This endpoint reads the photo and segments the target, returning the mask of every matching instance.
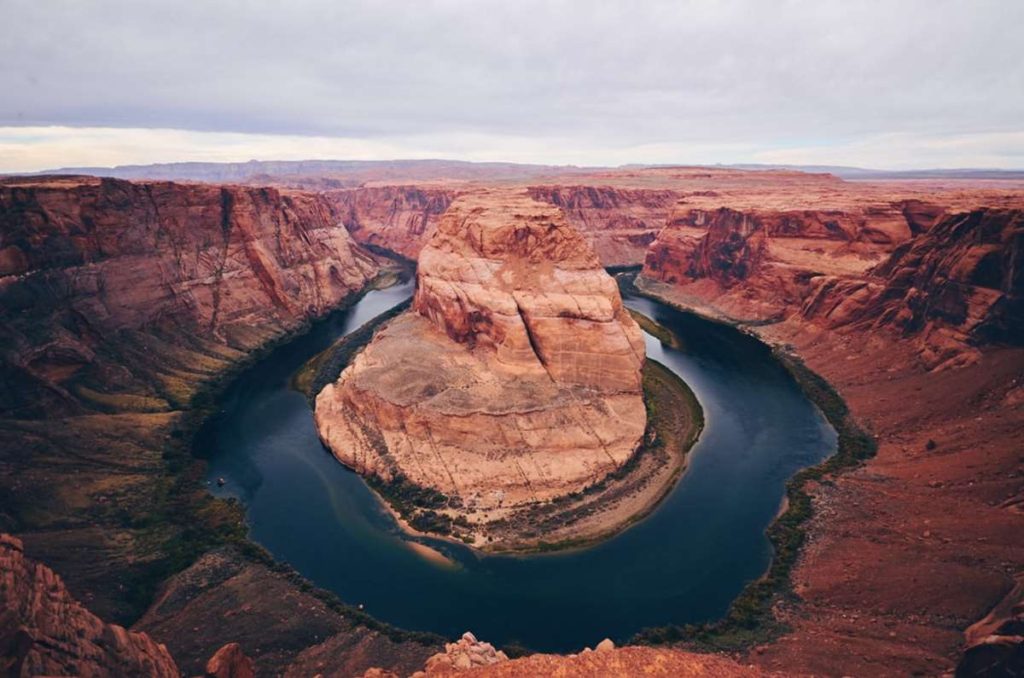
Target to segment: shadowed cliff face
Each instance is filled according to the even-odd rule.
[[[646,278],[678,286],[706,302],[712,302],[726,315],[738,319],[762,322],[777,319],[793,311],[811,292],[810,281],[820,275],[859,276],[893,249],[889,239],[878,242],[878,234],[884,232],[899,240],[909,237],[909,229],[897,211],[896,216],[902,226],[892,223],[888,217],[865,219],[863,215],[841,212],[738,210],[723,207],[714,210],[684,209],[682,205],[646,253],[643,274]]]
[[[160,411],[186,402],[195,382],[221,364],[334,307],[375,272],[375,262],[352,243],[333,204],[319,197],[267,188],[220,187],[73,178],[41,180],[8,180],[0,184],[0,354],[4,378],[0,396],[0,410],[19,417],[90,411]]]
[[[78,603],[69,593],[60,577],[47,567],[27,560],[20,540],[0,533],[0,671],[6,676],[68,675],[93,676],[126,676],[130,675],[175,678],[181,674],[166,647],[158,644],[145,634],[126,631],[123,627],[103,622]]]
[[[966,636],[970,649],[960,669],[965,675],[986,675],[1020,660],[1020,645],[1013,636],[986,637],[1018,624],[1019,589],[1007,596],[1020,569],[1022,516],[1021,449],[1024,413],[1021,287],[1021,193],[942,192],[910,198],[899,195],[906,187],[857,185],[870,201],[863,214],[883,217],[883,229],[870,218],[862,226],[845,218],[799,218],[789,206],[817,201],[848,214],[856,203],[843,204],[831,187],[822,187],[810,200],[796,193],[729,196],[732,210],[681,206],[648,253],[638,287],[698,312],[736,322],[828,379],[878,444],[877,456],[861,468],[808,488],[814,510],[801,558],[791,577],[801,601],[793,614],[776,609],[776,617],[793,628],[783,640],[757,648],[747,660],[788,673],[829,674],[841,654],[844,672],[860,675],[950,672],[965,644],[961,631],[995,607],[1002,612],[984,624],[985,638]],[[905,227],[893,220],[881,197],[903,216]],[[951,597],[949,581],[958,582]]]
[[[986,343],[1019,343],[1022,334],[1021,265],[1022,211],[1013,209],[985,209],[942,217],[940,221],[909,240],[909,231],[921,229],[924,217],[916,216],[901,229],[884,229],[899,234],[903,242],[894,248],[874,240],[882,230],[876,220],[869,228],[851,226],[848,221],[827,219],[821,214],[748,213],[724,208],[711,212],[691,211],[664,229],[648,252],[643,273],[647,279],[672,284],[684,293],[734,319],[765,322],[797,316],[810,323],[831,328],[891,329],[906,337],[919,337],[924,362],[931,367],[975,354],[970,347]],[[916,203],[907,209],[922,210]]]
[[[825,277],[815,281],[814,290],[801,311],[802,317],[823,321],[831,328],[889,329],[905,337],[918,337],[926,365],[959,364],[978,357],[966,348],[993,343],[1020,345],[1024,342],[1024,210],[979,210],[945,217],[928,232],[903,245],[861,280],[847,280]]]
[[[761,220],[732,210],[722,209],[713,214],[707,234],[698,241],[685,272],[692,278],[714,278],[727,288],[745,280],[757,271],[761,264],[767,248],[767,230]],[[702,214],[698,217],[698,221],[710,221]]]
[[[190,454],[182,428],[192,415],[193,396],[255,350],[338,306],[377,273],[376,260],[353,243],[331,203],[313,195],[267,189],[60,177],[0,180],[0,530],[16,532],[27,553],[58,570],[71,591],[104,618],[127,625],[141,614],[161,578],[188,565],[203,549],[244,531],[233,508],[214,502],[200,484],[201,466]]]
[[[529,194],[536,200],[552,204],[561,209],[569,222],[588,238],[605,267],[642,264],[646,250],[665,223],[679,195],[675,190],[633,189],[608,186],[535,186],[529,188]]]
[[[416,259],[438,221],[458,193],[455,189],[411,186],[381,186],[331,192],[325,195],[334,203],[346,227],[356,241],[362,244],[381,247],[411,259]]]

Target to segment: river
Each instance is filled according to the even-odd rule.
[[[412,295],[412,282],[368,293],[353,308],[335,313],[308,333],[280,347],[242,373],[222,395],[219,414],[206,422],[196,440],[197,451],[210,459],[208,481],[215,495],[236,497],[244,504],[251,538],[319,586],[394,626],[455,636],[467,630],[494,644],[517,642],[539,651],[576,651],[607,636],[622,641],[643,627],[701,622],[721,616],[746,583],[766,572],[773,551],[764,531],[778,511],[787,480],[797,471],[835,452],[836,434],[766,347],[738,331],[685,314],[643,297],[625,297],[627,305],[664,325],[681,339],[677,350],[645,334],[648,355],[669,367],[690,385],[705,411],[706,427],[691,453],[688,471],[660,506],[645,520],[603,543],[578,551],[530,556],[487,556],[447,542],[430,542],[455,560],[455,566],[427,558],[410,547],[362,479],[339,464],[320,444],[306,398],[289,387],[290,378],[302,364],[337,339]],[[224,488],[213,482],[223,476]]]

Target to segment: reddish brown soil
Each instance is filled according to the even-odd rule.
[[[809,530],[810,540],[792,580],[803,602],[779,615],[794,627],[794,633],[751,654],[751,661],[778,671],[852,675],[937,674],[954,667],[964,643],[964,629],[987,613],[1013,587],[1013,577],[1024,565],[1024,369],[1024,349],[1005,349],[988,352],[979,363],[958,370],[930,373],[916,368],[913,353],[897,343],[880,346],[862,338],[823,339],[816,334],[792,339],[809,366],[828,378],[843,394],[856,417],[878,436],[879,454],[864,467],[814,489],[815,516]]]

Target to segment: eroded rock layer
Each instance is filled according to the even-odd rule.
[[[931,367],[977,359],[978,354],[969,348],[989,343],[1024,344],[1024,210],[978,210],[970,213],[949,215],[929,231],[900,247],[861,281],[824,276],[814,280],[812,294],[800,312],[805,318],[824,320],[831,329],[862,325],[869,329],[890,329],[905,337],[917,337],[923,361]]]
[[[1021,205],[1020,182],[843,182],[827,175],[706,168],[625,169],[570,179],[571,186],[672,190],[680,199],[659,242],[665,269],[682,274],[673,284],[658,282],[681,305],[762,321],[750,331],[798,355],[839,389],[855,414],[879,439],[879,456],[860,469],[811,488],[815,515],[792,584],[800,599],[775,608],[792,630],[784,639],[751,649],[731,671],[720,657],[696,656],[710,675],[742,674],[748,662],[789,674],[939,674],[952,671],[965,640],[961,631],[1005,598],[1020,570],[1024,513],[1024,395],[1021,348],[988,343],[1004,302],[980,305],[995,288],[991,255],[976,258],[954,240],[977,231],[956,229],[926,256],[908,238],[924,235],[946,215]],[[165,446],[192,387],[300,321],[325,298],[317,285],[301,284],[288,312],[262,293],[248,295],[249,310],[198,325],[185,313],[135,289],[175,270],[178,255],[236,263],[240,234],[231,225],[231,248],[221,236],[221,194],[264,196],[258,233],[284,271],[317,255],[348,260],[316,245],[338,221],[354,227],[343,204],[287,191],[36,177],[0,180],[0,286],[18,295],[0,298],[4,416],[0,423],[0,527],[19,532],[29,553],[59,571],[72,593],[107,620],[133,620],[148,567],[163,571],[164,521],[180,514],[192,529],[199,517],[188,507],[166,505]],[[358,675],[369,666],[384,666],[406,676],[441,648],[394,642],[327,607],[288,574],[217,550],[172,580],[138,629],[168,644],[187,675],[201,673],[211,653],[226,642],[240,641],[262,672],[289,675]],[[501,675],[629,673],[688,675],[672,649],[628,648],[573,657],[537,656],[494,666]],[[768,247],[759,251],[757,231],[737,229],[741,247],[762,257],[741,276],[706,275],[719,261],[742,263],[744,254],[711,255],[690,276],[690,253],[711,226],[696,219],[724,208],[760,219]],[[424,203],[381,193],[382,201],[358,209],[357,241],[395,228],[422,241],[438,219],[432,210],[422,234]],[[662,227],[624,202],[586,201],[575,190],[563,206],[571,223],[602,227],[636,215],[639,237],[652,238]],[[990,628],[960,666],[990,674],[1008,651],[1019,658],[1019,602],[1010,602],[1011,619]],[[921,370],[919,336],[942,336],[949,329],[980,349],[980,361],[943,372]],[[83,286],[103,258],[91,231],[100,227],[107,243],[138,242],[137,259],[122,259],[127,273],[149,260],[152,273],[107,288],[107,276],[123,275],[105,263],[103,285]],[[771,227],[772,213],[812,213],[829,234],[803,227],[785,236]],[[966,294],[969,322],[950,326],[946,301]],[[287,184],[323,190],[362,184],[362,180],[315,179]],[[223,286],[207,265],[189,283],[212,290]],[[146,317],[141,329],[105,323],[107,315]],[[303,224],[278,230],[271,214],[290,210]],[[424,177],[372,176],[403,187]],[[779,245],[798,261],[788,270],[780,264]],[[144,243],[135,239],[156,222],[159,231]],[[864,284],[864,293],[844,294],[843,284]],[[241,273],[246,285],[258,290],[257,276]],[[67,234],[49,223],[58,214]],[[7,341],[24,337],[16,352]],[[5,660],[20,646],[6,645]],[[555,181],[531,176],[529,184]]]
[[[481,191],[461,197],[449,208],[427,247],[421,252],[414,309],[385,327],[333,385],[328,385],[316,399],[316,420],[322,438],[343,463],[389,482],[400,477],[458,498],[479,521],[497,517],[485,512],[544,500],[580,490],[625,463],[638,447],[646,421],[639,374],[645,355],[641,332],[623,307],[614,281],[604,272],[594,252],[557,210],[516,191]]]
[[[202,471],[187,449],[186,429],[194,396],[254,351],[332,309],[362,288],[377,271],[378,263],[352,241],[331,203],[315,195],[272,189],[132,182],[81,177],[28,177],[0,179],[0,530],[17,533],[29,555],[55,568],[72,592],[102,618],[126,625],[136,620],[187,534],[202,534],[212,523],[232,524],[199,484]],[[203,517],[188,511],[204,505]],[[177,484],[178,473],[191,479]]]
[[[646,250],[668,218],[679,195],[676,191],[661,189],[634,189],[611,186],[557,186],[534,186],[529,189],[531,196],[538,200],[551,203],[562,210],[571,224],[587,237],[605,266],[625,266],[638,265],[643,262]]]
[[[775,319],[796,309],[811,292],[811,279],[823,275],[859,278],[891,250],[890,237],[902,243],[910,234],[898,211],[895,217],[903,225],[876,218],[866,227],[864,220],[845,213],[798,211],[743,211],[724,207],[711,210],[685,208],[681,206],[648,250],[643,269],[643,277],[677,286],[702,299],[714,302],[723,313],[737,319],[761,321]],[[882,232],[887,234],[882,242],[876,242]]]
[[[416,259],[440,218],[459,192],[449,187],[429,186],[377,186],[330,192],[325,196],[336,204],[346,227],[357,242],[367,245],[381,247],[410,259]]]
[[[777,607],[774,614],[794,629],[782,641],[755,648],[746,659],[788,673],[828,674],[842,655],[844,673],[867,675],[952,672],[965,641],[962,631],[997,605],[1005,608],[996,620],[983,621],[983,639],[967,634],[969,649],[957,673],[988,675],[1019,662],[1019,643],[1012,633],[1017,595],[1011,592],[1022,561],[1021,423],[1024,419],[1020,260],[1022,194],[1018,191],[1001,194],[937,193],[928,199],[892,200],[906,220],[906,231],[887,242],[870,220],[851,230],[840,220],[824,234],[806,218],[798,231],[782,227],[775,208],[790,210],[793,200],[785,195],[709,212],[684,206],[652,247],[638,286],[676,305],[736,323],[822,375],[841,393],[850,411],[878,442],[877,456],[860,468],[805,486],[815,507],[805,550],[793,573],[793,587],[802,600],[793,612]],[[949,595],[948,581],[957,581],[956,595]]]
[[[776,322],[792,316],[829,329],[890,330],[915,340],[925,364],[930,367],[977,358],[974,346],[990,342],[1018,344],[1023,333],[1021,243],[1024,219],[1021,209],[985,209],[946,215],[915,236],[903,232],[894,248],[872,242],[879,224],[868,230],[822,219],[821,215],[744,212],[723,208],[710,212],[691,210],[663,230],[648,252],[640,283],[663,282],[692,303],[735,320],[759,323]]]
[[[126,405],[137,411],[157,411],[185,401],[196,374],[208,371],[211,362],[233,358],[334,307],[373,275],[377,264],[351,241],[332,202],[316,196],[274,189],[128,182],[115,179],[71,178],[8,179],[0,183],[0,368],[3,374],[0,410],[21,416],[118,409]]]
[[[0,534],[0,673],[6,676],[76,675],[81,676],[146,676],[176,678],[180,673],[166,647],[155,642],[147,634],[128,631],[121,626],[105,623],[79,604],[69,593],[60,577],[47,567],[26,559],[21,541],[9,535]]]

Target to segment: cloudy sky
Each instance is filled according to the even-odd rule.
[[[599,165],[631,163],[766,163],[841,164],[880,168],[961,167],[1024,168],[1024,4],[1021,0],[741,1],[706,2],[475,0],[312,0],[283,2],[100,0],[0,0],[0,172],[58,167],[189,160],[446,158]]]

